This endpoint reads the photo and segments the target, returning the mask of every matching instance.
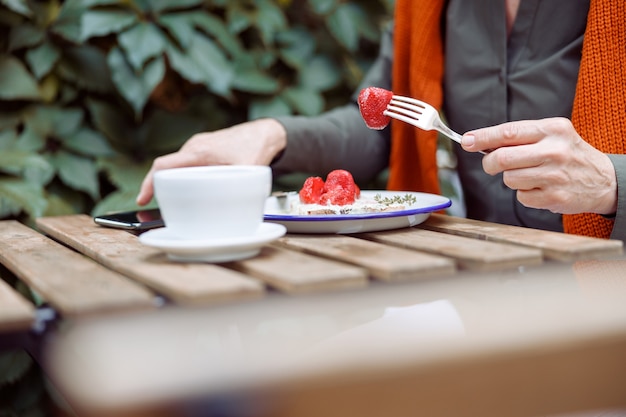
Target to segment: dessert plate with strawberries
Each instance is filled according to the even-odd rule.
[[[266,222],[271,222],[284,225],[289,233],[325,234],[348,234],[396,229],[415,226],[425,221],[432,212],[445,209],[451,205],[451,201],[446,197],[428,193],[373,190],[362,190],[354,203],[342,205],[324,204],[310,204],[301,202],[299,192],[287,193],[283,197],[271,196],[266,202],[264,218]]]

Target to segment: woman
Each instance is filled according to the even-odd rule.
[[[608,0],[564,0],[560,1],[506,0],[496,4],[493,0],[397,0],[394,27],[382,38],[380,55],[364,79],[361,87],[372,85],[393,90],[396,94],[416,97],[441,109],[452,129],[465,133],[462,146],[455,147],[468,218],[609,238],[626,240],[626,153],[621,132],[626,131],[626,119],[623,105],[626,101],[626,35],[623,24],[626,19],[625,3]],[[383,131],[368,130],[361,118],[355,101],[316,117],[291,117],[258,120],[219,131],[195,135],[176,153],[156,159],[151,170],[179,166],[234,163],[271,164],[276,174],[297,170],[322,175],[335,168],[349,169],[358,181],[367,181],[390,165],[389,189],[439,192],[435,155],[437,135],[396,121]],[[151,172],[139,191],[138,204],[146,204],[152,196]],[[485,156],[479,150],[492,150]]]

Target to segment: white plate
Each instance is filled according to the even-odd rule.
[[[415,226],[426,220],[432,212],[447,208],[451,205],[451,200],[446,197],[434,194],[414,192],[365,190],[360,192],[363,198],[373,198],[377,193],[384,197],[403,196],[411,193],[416,199],[416,203],[409,206],[404,210],[376,213],[325,215],[295,215],[289,214],[282,208],[276,197],[271,197],[266,201],[264,221],[285,225],[289,233],[308,233],[312,234],[331,233],[345,234],[386,230]],[[290,202],[299,198],[298,193],[289,193],[285,207],[290,207]]]
[[[193,240],[187,240],[174,237],[166,227],[147,231],[139,236],[140,243],[160,249],[167,253],[170,259],[183,262],[206,262],[213,263],[233,261],[253,257],[259,253],[263,245],[280,237],[286,233],[286,228],[280,224],[268,223],[262,223],[256,233],[250,236],[232,238]]]

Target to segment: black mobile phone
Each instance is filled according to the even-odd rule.
[[[100,215],[94,217],[95,224],[96,223],[103,226],[138,231],[142,231],[165,226],[158,208],[141,210],[117,212]]]

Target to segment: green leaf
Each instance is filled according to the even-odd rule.
[[[60,151],[51,157],[51,160],[56,169],[60,179],[68,186],[73,189],[86,192],[95,200],[99,200],[99,188],[98,175],[95,162],[93,160],[66,152]]]
[[[355,24],[359,32],[363,37],[371,42],[376,43],[380,40],[380,30],[378,25],[376,21],[372,19],[370,15],[361,7],[354,11],[355,12],[353,16],[355,20]]]
[[[228,27],[230,32],[238,34],[249,28],[252,24],[253,19],[249,13],[236,3],[231,7],[227,7],[227,17]]]
[[[21,61],[9,55],[0,55],[0,99],[7,100],[37,100],[41,97],[36,80],[31,75]]]
[[[287,21],[281,9],[270,2],[264,2],[258,9],[255,21],[254,22],[261,34],[261,37],[266,45],[271,45],[276,34],[287,27]]]
[[[44,216],[48,216],[69,214],[78,213],[85,213],[92,204],[88,202],[89,198],[84,193],[67,187],[60,181],[52,181],[46,188],[46,196],[48,203]]]
[[[53,216],[68,215],[83,212],[80,196],[70,193],[66,193],[62,196],[52,194],[48,190],[47,196],[48,206],[43,216]],[[64,190],[68,190],[66,187]]]
[[[280,53],[283,60],[290,65],[296,68],[300,68],[306,65],[314,54],[316,46],[315,40],[305,28],[298,28],[287,31],[278,34],[277,39],[280,46]]]
[[[232,66],[218,47],[212,42],[204,36],[198,33],[194,38],[187,54],[183,54],[175,47],[170,45],[167,50],[170,63],[175,70],[190,81],[206,85],[209,90],[215,93],[225,96],[229,94],[231,83],[234,75]]]
[[[34,153],[18,150],[6,150],[0,153],[0,171],[16,176],[20,176],[28,181],[42,186],[48,183],[52,178],[54,174],[54,169],[46,159],[39,155]]]
[[[5,150],[14,148],[17,140],[17,133],[15,129],[4,129],[0,128],[0,152],[4,152]]]
[[[46,142],[46,138],[44,134],[39,133],[33,123],[26,123],[23,130],[20,134],[15,144],[14,148],[18,150],[28,151],[33,152],[37,152],[41,150],[45,147]]]
[[[133,201],[145,176],[151,167],[151,161],[140,164],[122,155],[117,155],[116,157],[103,159],[99,160],[99,166],[104,172],[111,183],[119,190],[133,194]]]
[[[244,53],[241,43],[238,37],[232,34],[221,19],[213,15],[206,13],[196,13],[193,17],[193,21],[197,28],[201,30],[208,35],[210,35],[215,38],[225,51],[229,53],[231,57],[237,57]]]
[[[249,111],[249,119],[252,120],[267,117],[277,117],[292,114],[291,110],[287,102],[279,97],[274,97],[276,98],[261,100],[252,100]]]
[[[24,377],[29,369],[33,366],[33,360],[25,351],[20,349],[21,350],[6,351],[0,352],[0,387],[15,383]]]
[[[83,126],[80,130],[69,136],[63,141],[64,146],[68,149],[86,156],[108,156],[113,154],[113,151],[105,137],[99,132]]]
[[[5,177],[0,179],[0,218],[4,218],[17,215],[22,211],[27,212],[32,218],[41,217],[45,211],[47,206],[47,202],[44,196],[43,188],[37,184],[16,178]]]
[[[113,86],[110,73],[106,61],[106,57],[102,51],[94,47],[87,45],[81,45],[81,46],[65,49],[62,58],[59,62],[58,71],[62,78],[79,87],[91,91],[105,93],[113,91]]]
[[[278,56],[274,50],[262,49],[258,49],[253,52],[254,59],[260,69],[269,70],[275,65],[278,60]]]
[[[49,136],[52,131],[52,122],[50,117],[45,114],[45,106],[31,106],[23,112],[22,116],[22,120],[24,124],[26,129],[30,129],[37,134],[43,137]]]
[[[174,1],[170,0],[142,0],[136,1],[142,10],[152,12],[159,14],[165,11],[171,10],[175,10],[186,9],[202,5],[205,2],[202,0],[178,0]]]
[[[240,111],[234,112],[231,106],[225,106],[221,100],[216,100],[214,96],[209,94],[197,95],[191,98],[188,104],[187,110],[184,114],[188,117],[199,123],[198,128],[195,133],[199,131],[213,131],[245,121],[246,115]]]
[[[28,4],[27,0],[1,0],[0,3],[8,8],[14,12],[26,17],[31,17],[33,13]]]
[[[64,108],[56,106],[42,106],[34,106],[30,111],[24,114],[24,119],[25,123],[43,137],[49,136],[53,136],[61,140],[65,137],[75,132],[82,123],[84,114],[83,110],[78,108]]]
[[[140,135],[144,142],[143,146],[145,150],[152,154],[160,155],[178,150],[182,144],[194,134],[206,128],[205,116],[200,118],[187,114],[174,114],[160,110],[156,110],[149,117],[141,127],[140,131]]]
[[[199,14],[199,12],[184,12],[180,13],[171,13],[160,17],[158,21],[162,26],[166,28],[178,43],[183,50],[188,50],[192,43],[195,32],[194,24],[193,23],[195,14]]]
[[[32,47],[42,42],[45,35],[44,31],[34,25],[27,23],[20,24],[22,25],[12,27],[9,36],[9,51],[13,51],[23,48]]]
[[[136,197],[139,190],[139,185],[135,190],[118,190],[111,193],[97,203],[95,207],[92,209],[91,214],[94,216],[104,213],[119,211],[130,211],[139,209],[139,207],[136,203]]]
[[[6,129],[15,128],[21,123],[21,118],[20,114],[7,112],[0,112],[0,132]]]
[[[324,109],[325,102],[322,95],[315,91],[300,87],[289,87],[282,92],[282,97],[288,102],[291,107],[295,109],[301,114],[309,116],[319,115]]]
[[[76,0],[85,4],[86,7],[89,8],[100,6],[120,5],[122,6],[127,4],[128,2],[125,0]]]
[[[303,86],[312,90],[317,90],[324,91],[338,86],[341,80],[340,70],[329,57],[321,56],[317,56],[310,60],[308,65],[302,68],[299,74],[299,83]]]
[[[320,15],[326,15],[334,8],[336,4],[336,0],[309,0],[309,4],[314,12]]]
[[[78,108],[68,108],[52,107],[50,108],[43,108],[43,114],[51,118],[52,126],[52,133],[56,138],[61,140],[75,133],[83,123],[84,111]]]
[[[142,68],[146,61],[159,55],[163,52],[165,45],[164,35],[156,25],[142,22],[134,26],[130,29],[124,32],[118,36],[119,45],[122,47],[129,62],[135,71]]]
[[[75,101],[78,97],[79,93],[78,89],[71,85],[64,82],[61,86],[57,100],[59,104],[64,105]]]
[[[96,100],[92,98],[86,101],[90,117],[93,122],[96,129],[105,135],[109,142],[115,146],[128,148],[129,143],[135,138],[136,134],[135,130],[132,124],[118,108],[107,102]]]
[[[93,37],[104,36],[112,33],[116,34],[136,23],[137,17],[129,11],[125,10],[91,10],[83,14],[81,21],[81,32],[80,37],[83,42]]]
[[[352,4],[344,3],[337,8],[327,19],[328,28],[338,42],[343,45],[351,52],[355,52],[358,47],[359,33],[359,29],[357,23],[361,18],[360,11],[356,5]]]
[[[56,19],[52,23],[50,27],[51,32],[66,40],[76,44],[81,42],[80,36],[81,32],[81,15],[87,10],[88,6],[84,0],[68,0],[63,3]]]
[[[36,372],[27,372],[21,382],[13,386],[14,390],[11,400],[11,407],[19,416],[40,417],[44,417],[46,413],[41,410],[45,407],[39,404],[44,402],[44,385],[43,378]]]
[[[26,59],[31,70],[37,79],[40,80],[47,75],[58,61],[60,57],[60,52],[51,42],[44,42],[38,47],[28,50],[26,54]]]
[[[276,79],[262,72],[252,68],[245,70],[236,71],[232,83],[232,87],[245,92],[261,94],[270,94],[274,93],[278,90],[279,84]]]
[[[161,81],[165,73],[165,64],[162,57],[152,61],[147,65],[144,71],[137,73],[134,72],[125,59],[123,54],[119,48],[113,48],[109,54],[108,64],[111,70],[114,82],[119,92],[129,103],[133,109],[136,116],[140,115],[153,90]]]

